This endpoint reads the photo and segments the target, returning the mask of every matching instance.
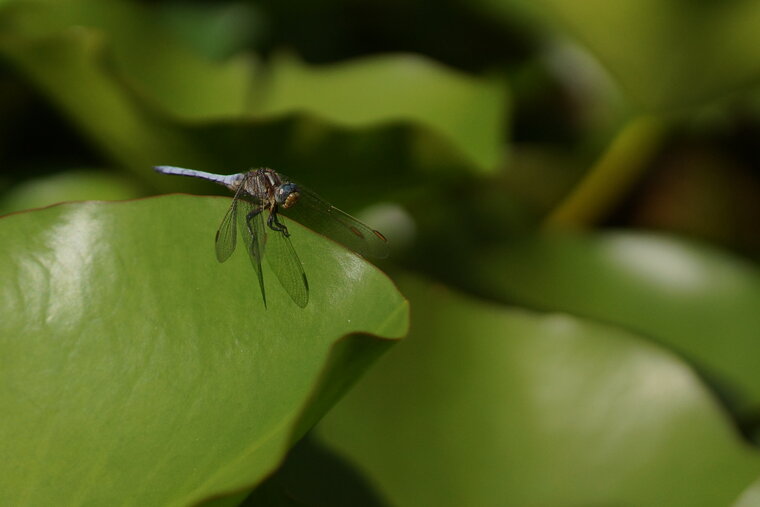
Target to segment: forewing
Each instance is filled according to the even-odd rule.
[[[236,248],[237,234],[237,215],[243,193],[243,185],[241,184],[238,188],[232,200],[232,202],[219,228],[216,233],[215,244],[216,255],[219,262],[224,262],[229,258]],[[245,228],[240,231],[245,234]]]
[[[302,308],[307,306],[309,298],[309,291],[307,278],[301,262],[289,238],[284,232],[268,230],[267,261],[283,287],[297,305]]]
[[[313,192],[299,185],[300,197],[296,204],[287,209],[283,209],[282,213],[305,226],[342,244],[365,257],[384,258],[388,256],[388,247],[386,238],[380,233],[348,214],[329,204]]]
[[[261,260],[264,255],[265,245],[267,237],[262,215],[263,213],[260,206],[242,199],[238,200],[240,208],[239,217],[238,221],[249,256],[252,265],[257,275],[262,296],[265,308],[267,305]]]
[[[236,246],[237,230],[237,216],[238,200],[234,198],[219,228],[216,233],[215,246],[217,260],[221,263],[226,261],[234,251]]]

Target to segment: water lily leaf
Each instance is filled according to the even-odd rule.
[[[0,504],[70,505],[132,503],[136,505],[187,505],[207,498],[252,487],[274,469],[290,445],[321,416],[374,359],[396,341],[406,330],[407,304],[388,279],[372,265],[334,243],[290,222],[293,244],[301,256],[310,281],[311,299],[305,310],[295,306],[266,266],[268,310],[262,304],[256,279],[244,251],[237,252],[225,265],[215,262],[213,234],[230,200],[177,195],[129,202],[66,204],[0,218],[0,368],[0,403],[4,411],[0,423]]]
[[[760,74],[760,39],[756,28],[760,25],[760,1],[684,2],[677,0],[625,0],[614,2],[595,0],[580,2],[569,0],[541,0],[532,4],[534,14],[546,18],[572,35],[590,50],[638,103],[650,109],[662,109],[694,104],[713,99],[758,82]],[[482,0],[487,4],[509,15],[514,4],[527,4],[521,0]]]
[[[195,163],[209,163],[203,152],[178,130],[168,125],[115,85],[113,77],[100,65],[104,42],[101,32],[83,27],[75,27],[68,30],[39,38],[26,37],[13,31],[0,33],[0,55],[15,65],[100,148],[119,164],[156,181],[160,186],[161,178],[150,170],[157,160],[177,160],[176,164]]]
[[[503,120],[508,103],[506,86],[502,80],[466,76],[419,56],[394,55],[360,59],[329,66],[312,67],[284,54],[264,66],[250,55],[238,54],[222,62],[211,61],[188,48],[162,24],[163,17],[149,7],[120,0],[73,0],[61,3],[34,1],[19,3],[0,11],[0,22],[11,28],[0,38],[0,52],[61,107],[93,139],[120,162],[137,170],[160,162],[220,171],[227,160],[208,140],[193,135],[192,128],[215,122],[265,125],[264,138],[272,133],[289,140],[307,137],[313,143],[329,144],[335,133],[347,131],[361,140],[373,129],[404,125],[411,129],[407,136],[393,138],[395,151],[408,152],[431,168],[455,160],[461,172],[464,168],[484,172],[495,170],[503,155],[506,126]],[[237,150],[259,150],[258,157],[249,157],[247,164],[271,164],[261,136],[247,139]],[[282,131],[283,121],[291,117],[300,121],[284,124],[291,128]]]
[[[135,184],[120,176],[93,170],[73,170],[60,173],[47,177],[37,178],[21,183],[0,198],[0,215],[21,210],[46,206],[65,201],[98,200],[121,200],[139,197],[143,193]]]
[[[630,332],[563,314],[541,314],[485,303],[458,295],[441,286],[405,277],[401,284],[415,311],[409,336],[380,360],[358,384],[314,429],[322,442],[357,468],[393,506],[518,505],[661,505],[666,506],[729,505],[759,475],[760,457],[756,451],[744,444],[696,373],[677,357]]]
[[[760,502],[760,480],[756,480],[752,485],[747,488],[736,501],[732,505],[732,507],[752,507],[757,506]]]
[[[96,59],[91,63],[110,79],[117,77],[106,68],[104,60],[109,58],[119,71],[119,78],[127,80],[137,90],[150,96],[159,96],[171,111],[179,109],[194,118],[238,114],[245,106],[249,94],[248,84],[253,62],[246,58],[232,58],[221,63],[197,56],[177,40],[167,28],[161,11],[134,2],[119,0],[74,0],[62,2],[33,1],[16,4],[5,13],[5,22],[12,28],[7,46],[12,50],[13,44],[38,42],[58,37],[68,32],[86,33],[100,42],[97,51],[88,57]],[[71,63],[63,59],[57,66],[66,68]],[[58,86],[65,89],[72,83],[61,81]],[[114,81],[111,86],[119,89],[120,83]],[[179,84],[180,75],[185,81]]]
[[[406,121],[429,127],[464,154],[467,160],[484,169],[494,169],[501,157],[503,148],[500,138],[505,128],[502,119],[507,108],[504,84],[462,75],[438,65],[422,57],[410,55],[390,55],[365,58],[352,62],[328,66],[309,67],[293,58],[283,55],[272,64],[270,93],[261,98],[260,106],[255,111],[260,115],[279,115],[303,111],[342,125],[356,127]]]
[[[760,274],[754,266],[720,251],[664,235],[641,233],[612,232],[597,235],[549,234],[512,241],[486,254],[471,265],[485,267],[473,276],[483,289],[498,298],[545,309],[559,310],[618,324],[646,335],[672,348],[694,363],[723,390],[722,394],[740,410],[751,412],[760,405],[760,378],[757,373],[760,344],[757,339],[760,326]]]

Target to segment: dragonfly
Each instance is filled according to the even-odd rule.
[[[312,191],[270,168],[259,168],[235,174],[224,175],[172,166],[155,166],[155,170],[160,173],[205,179],[223,185],[234,193],[234,197],[216,233],[215,246],[217,260],[221,263],[225,262],[235,250],[239,231],[257,276],[265,309],[267,304],[262,263],[265,254],[270,267],[292,300],[301,308],[307,307],[309,299],[309,283],[302,264],[291,242],[289,229],[280,219],[280,213],[340,243],[364,257],[383,258],[388,256],[387,240],[381,233],[328,203]]]

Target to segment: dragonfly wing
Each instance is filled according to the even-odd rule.
[[[267,254],[267,261],[283,287],[297,305],[302,308],[307,306],[309,298],[309,290],[307,278],[301,262],[289,238],[284,232],[270,230],[268,235]]]
[[[284,214],[305,226],[342,244],[365,257],[384,258],[388,256],[387,240],[383,235],[350,215],[329,204],[313,192],[299,185],[300,198],[292,207],[282,210]]]
[[[225,262],[231,255],[234,251],[236,246],[237,230],[237,216],[238,200],[234,198],[216,234],[215,242],[216,256],[220,263]]]
[[[265,289],[261,262],[264,252],[267,235],[263,220],[263,208],[245,200],[238,200],[241,205],[241,209],[239,215],[240,228],[242,232],[251,263],[257,275],[265,308],[267,306]]]
[[[231,204],[219,228],[216,233],[215,243],[216,255],[219,262],[225,262],[235,250],[237,237],[237,217],[239,204],[241,201],[244,185],[240,184],[234,196]],[[246,229],[241,229],[241,233],[245,234]]]

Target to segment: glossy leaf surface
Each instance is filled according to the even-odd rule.
[[[321,441],[357,467],[391,505],[516,505],[661,505],[666,506],[729,505],[760,473],[760,455],[742,441],[696,373],[675,356],[629,332],[566,315],[540,314],[484,303],[455,294],[442,287],[407,278],[402,285],[415,311],[409,337],[380,361],[316,428]]]
[[[740,409],[751,410],[760,406],[760,377],[758,373],[760,314],[760,274],[753,265],[719,250],[664,235],[641,233],[612,232],[598,235],[562,234],[538,235],[511,242],[482,256],[473,266],[490,266],[490,269],[479,269],[473,277],[485,291],[501,299],[543,309],[563,311],[617,324],[645,335],[684,355],[721,387],[725,396]]]
[[[0,503],[7,505],[80,504],[185,505],[216,495],[253,486],[274,468],[289,446],[322,415],[374,358],[394,342],[366,336],[400,337],[405,331],[408,306],[389,280],[368,262],[307,230],[291,223],[293,245],[300,251],[311,282],[311,302],[300,310],[277,284],[272,272],[265,268],[269,291],[268,309],[264,310],[253,271],[243,250],[221,265],[214,258],[213,234],[230,200],[177,195],[129,202],[68,204],[0,218],[0,312],[0,401],[4,415],[0,423]]]
[[[553,27],[558,27],[588,48],[637,102],[649,109],[666,109],[705,102],[757,84],[760,73],[760,47],[756,30],[760,23],[760,1],[708,1],[686,2],[675,0],[624,0],[613,2],[594,0],[579,2],[571,0],[541,0],[527,5],[537,18],[548,19]],[[505,19],[509,20],[514,8],[524,3],[516,0],[481,0],[486,4],[506,14]]]

